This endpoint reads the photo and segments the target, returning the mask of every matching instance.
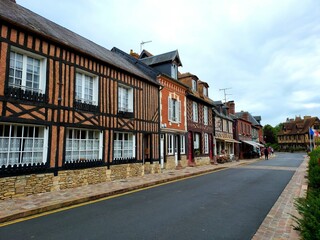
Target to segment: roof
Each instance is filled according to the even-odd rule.
[[[146,64],[150,66],[160,64],[160,63],[171,62],[176,61],[178,65],[178,66],[182,66],[182,64],[179,55],[178,50],[174,50],[174,51],[169,52],[158,55],[143,58],[139,59]]]
[[[151,77],[158,85],[157,77],[160,73],[161,74],[158,70],[152,68],[142,62],[138,59],[137,59],[133,56],[115,47],[113,47],[110,51],[118,54],[122,57],[124,58],[132,64],[133,64],[139,69],[147,75]]]
[[[303,119],[299,118],[296,118],[296,120],[291,120],[284,123],[282,128],[279,132],[278,135],[287,135],[304,134],[308,134],[309,132],[309,128],[313,128],[315,125],[319,126],[320,122],[318,118],[319,117],[304,117]]]
[[[0,0],[0,18],[12,24],[23,28],[40,35],[50,40],[88,55],[94,58],[102,61],[108,64],[145,79],[152,82],[155,81],[145,74],[133,65],[120,56],[93,42],[69,30],[21,6],[10,0]]]
[[[178,76],[179,79],[190,77],[197,80],[199,79],[196,75],[189,73],[191,72],[188,72],[184,73],[180,73]]]

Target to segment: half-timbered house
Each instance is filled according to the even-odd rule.
[[[225,104],[220,101],[215,101],[213,111],[213,119],[215,124],[214,127],[214,155],[219,163],[232,160],[237,159],[237,155],[235,155],[235,146],[239,144],[240,142],[234,139],[234,122],[233,118],[229,114],[228,108],[228,104]]]
[[[213,101],[209,98],[208,93],[208,89],[209,87],[207,83],[200,80],[196,75],[189,73],[179,74],[179,80],[190,88],[187,93],[187,112],[188,148],[187,146],[188,151],[187,155],[188,161],[188,165],[191,166],[206,164],[209,164],[213,159],[213,126],[212,113]]]
[[[1,0],[0,5],[0,164],[0,176],[15,184],[17,175],[25,176],[25,180],[20,180],[20,188],[5,197],[11,197],[17,194],[31,194],[35,192],[50,191],[131,176],[142,175],[143,171],[150,172],[158,171],[159,164],[142,165],[146,162],[159,163],[159,148],[154,146],[159,146],[159,85],[156,79],[149,76],[127,60],[63,27],[52,22],[18,5],[12,0]],[[35,187],[28,186],[31,173]],[[9,185],[4,183],[1,188]],[[1,193],[6,192],[4,188]],[[43,173],[38,175],[33,173]]]
[[[160,105],[161,117],[160,121],[161,125],[160,146],[160,161],[162,168],[169,169],[179,168],[187,166],[186,136],[187,132],[186,111],[186,93],[189,87],[178,80],[178,69],[182,64],[177,50],[157,55],[153,55],[144,49],[139,56],[139,60],[158,72],[158,82],[162,85],[160,93]]]

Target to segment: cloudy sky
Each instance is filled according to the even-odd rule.
[[[236,105],[236,111],[248,111],[253,115],[261,115],[263,125],[269,124],[275,126],[289,118],[308,115],[320,117],[320,4],[319,0],[190,0],[163,0],[159,1],[151,0],[47,0],[43,1],[35,0],[15,0],[21,5],[109,49],[115,46],[129,53],[130,49],[140,53],[140,42],[145,41],[153,41],[142,46],[147,50],[155,55],[178,49],[183,66],[179,72],[191,72],[210,85],[209,96],[215,101],[224,100],[225,96],[221,89],[227,88],[226,93],[227,100],[234,100]]]

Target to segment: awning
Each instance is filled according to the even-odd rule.
[[[236,143],[241,143],[241,142],[234,139],[229,139],[224,141]]]
[[[238,143],[242,143],[234,139],[224,138],[220,138],[216,137],[217,141],[218,140],[229,142]]]
[[[261,148],[259,147],[263,147],[265,146],[261,144],[253,141],[244,140],[240,140],[243,142],[253,146],[256,147]]]
[[[257,146],[258,145],[260,147],[265,147],[265,145],[255,142]]]
[[[257,142],[251,141],[247,141],[249,140],[245,141],[247,140],[241,140],[241,141],[254,147],[260,148],[259,147],[256,143]]]

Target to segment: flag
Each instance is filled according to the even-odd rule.
[[[320,134],[318,130],[312,129],[313,133],[315,137],[319,137]]]
[[[312,137],[314,134],[314,132],[312,128],[309,128],[309,133]]]

